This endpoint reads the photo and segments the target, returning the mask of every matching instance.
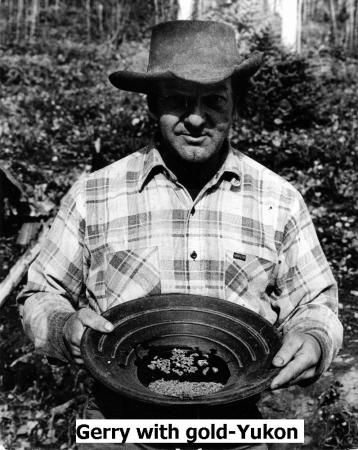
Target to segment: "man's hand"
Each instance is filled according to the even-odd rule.
[[[113,326],[111,323],[94,311],[88,308],[83,308],[73,313],[64,325],[64,338],[75,362],[78,364],[83,364],[80,348],[80,343],[85,327],[89,327],[95,330],[107,333],[113,331]]]
[[[322,352],[318,341],[312,335],[301,333],[288,333],[283,340],[283,345],[273,359],[273,365],[277,367],[282,367],[282,369],[274,379],[271,384],[271,389],[275,389],[299,383],[312,378],[316,375],[317,366],[320,360]]]

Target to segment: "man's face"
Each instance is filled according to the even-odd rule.
[[[159,84],[158,95],[153,99],[155,103],[155,113],[159,123],[160,132],[167,148],[186,163],[204,163],[212,161],[218,156],[224,140],[228,135],[232,121],[233,105],[231,81],[228,79],[214,85],[202,85],[195,83],[176,80],[164,81]]]

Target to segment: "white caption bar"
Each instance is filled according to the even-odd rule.
[[[207,420],[176,420],[76,420],[76,443],[200,443],[304,443],[304,420]]]

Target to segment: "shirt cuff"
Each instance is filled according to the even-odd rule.
[[[48,340],[52,348],[51,351],[51,356],[66,362],[70,361],[71,363],[73,360],[71,354],[65,342],[64,335],[64,326],[68,319],[72,316],[73,312],[55,311],[51,316],[49,320],[49,331]]]
[[[311,336],[316,339],[320,346],[321,352],[321,356],[316,368],[316,373],[312,380],[312,382],[316,381],[329,367],[333,358],[333,350],[331,351],[333,345],[332,341],[326,333],[321,330],[310,330],[303,333]]]

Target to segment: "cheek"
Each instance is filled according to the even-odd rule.
[[[230,114],[224,114],[226,115],[222,115],[216,119],[215,123],[215,127],[218,132],[226,132],[230,127],[232,123],[232,115]]]
[[[164,114],[160,116],[159,121],[159,125],[161,130],[167,134],[171,132],[173,132],[173,130],[178,121],[178,117],[174,115],[170,114]]]
[[[230,127],[231,126],[233,114],[232,113],[232,107],[231,102],[224,110],[215,112],[212,112],[212,120],[214,125],[215,123],[215,128],[218,130],[222,131]]]

